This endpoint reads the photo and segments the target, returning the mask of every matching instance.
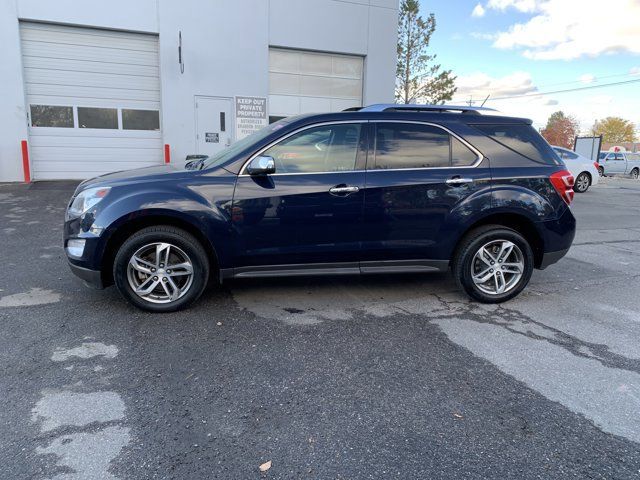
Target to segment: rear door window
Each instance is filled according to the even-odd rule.
[[[556,155],[544,138],[529,125],[519,124],[477,124],[473,126],[497,142],[510,150],[538,163],[549,164],[556,164]]]
[[[478,156],[462,142],[443,129],[432,125],[394,122],[386,123],[376,123],[375,152],[374,169],[406,169],[431,168],[457,166],[471,166],[478,160]]]

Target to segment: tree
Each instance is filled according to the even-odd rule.
[[[603,135],[603,142],[617,144],[615,143],[632,142],[636,141],[635,129],[635,125],[630,121],[617,117],[608,117],[604,119],[596,121],[592,129],[592,133],[595,135]]]
[[[552,145],[559,146],[572,149],[579,130],[579,123],[575,117],[565,115],[563,111],[556,111],[549,118],[546,126],[541,133],[544,138]]]
[[[400,6],[398,29],[396,88],[396,101],[403,103],[410,103],[415,100],[435,104],[442,103],[446,100],[450,100],[456,91],[455,82],[456,77],[451,75],[451,70],[440,71],[441,65],[432,63],[436,60],[436,55],[427,55],[427,51],[431,37],[436,27],[435,16],[431,13],[425,21],[419,14],[419,5],[418,0],[402,0]]]

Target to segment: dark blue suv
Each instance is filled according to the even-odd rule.
[[[281,120],[212,157],[196,159],[181,168],[169,165],[109,174],[80,183],[69,204],[64,231],[64,245],[73,273],[99,289],[114,283],[127,301],[149,311],[171,311],[186,307],[200,296],[209,281],[221,282],[228,278],[445,271],[450,268],[459,286],[473,299],[494,304],[517,296],[528,283],[534,268],[543,268],[565,256],[575,235],[575,220],[569,207],[573,194],[573,178],[544,139],[532,128],[530,120],[481,113],[481,109],[447,106],[377,105],[338,113],[300,116]]]

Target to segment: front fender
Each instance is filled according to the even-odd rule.
[[[218,259],[230,258],[231,236],[230,208],[233,186],[229,189],[228,195],[217,196],[210,201],[205,195],[191,187],[180,187],[174,185],[172,189],[160,186],[152,188],[138,188],[130,190],[119,191],[115,188],[109,195],[111,201],[98,210],[85,215],[83,230],[89,223],[93,227],[82,234],[89,236],[96,231],[101,232],[94,243],[93,257],[97,265],[102,260],[110,240],[122,227],[131,222],[144,222],[145,218],[157,218],[160,224],[164,218],[171,224],[187,224],[203,235],[210,243],[204,247],[213,248]],[[227,197],[226,202],[222,197]]]

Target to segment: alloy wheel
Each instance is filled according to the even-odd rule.
[[[193,283],[193,265],[187,254],[177,246],[164,242],[155,242],[144,246],[139,249],[131,256],[127,268],[127,277],[129,285],[135,294],[146,301],[154,303],[171,303],[183,297],[189,290]]]
[[[489,295],[500,295],[509,292],[520,282],[524,272],[524,257],[521,250],[515,243],[505,240],[492,240],[481,247],[474,256],[471,263],[471,273],[474,284],[482,292]]]
[[[589,179],[587,175],[583,173],[579,175],[575,182],[575,189],[580,193],[584,192],[588,189],[589,185]]]

